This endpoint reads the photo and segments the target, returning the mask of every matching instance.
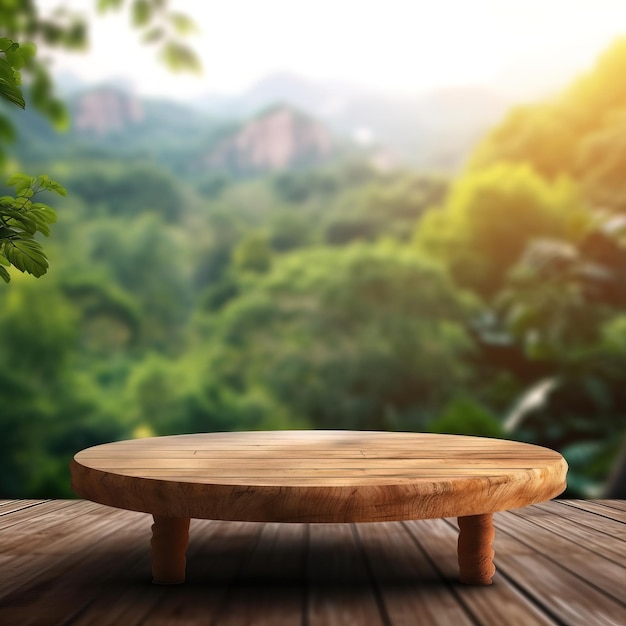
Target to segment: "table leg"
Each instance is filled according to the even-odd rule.
[[[458,539],[458,558],[460,573],[460,583],[472,585],[490,585],[495,571],[495,567],[492,561],[494,554],[492,543],[494,536],[494,531],[492,519],[492,514],[478,515],[459,517],[458,520],[460,531]]]
[[[152,566],[153,584],[179,584],[185,582],[186,551],[188,543],[190,518],[173,518],[153,515],[152,536],[151,542],[152,554]]]

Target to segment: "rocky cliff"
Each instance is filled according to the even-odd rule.
[[[288,106],[277,106],[263,113],[246,123],[234,133],[224,138],[207,153],[203,162],[208,167],[244,173],[250,173],[266,171],[278,171],[292,167],[320,162],[330,155],[333,147],[330,132],[323,124],[298,112]]]
[[[78,97],[74,104],[74,127],[81,132],[87,132],[102,136],[122,132],[131,126],[144,120],[144,112],[140,100],[130,95],[116,89],[107,87],[101,87],[84,93]]]

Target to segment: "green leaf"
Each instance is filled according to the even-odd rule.
[[[22,52],[18,43],[14,43],[11,47],[4,51],[8,62],[11,64],[14,69],[19,70],[24,66],[25,62]]]
[[[161,54],[161,58],[169,69],[174,72],[189,71],[196,73],[201,73],[201,64],[198,58],[190,48],[174,41],[168,41],[163,47]]]
[[[14,240],[5,242],[4,250],[4,254],[9,261],[19,270],[38,277],[46,273],[49,265],[42,247],[39,243],[33,240]]]
[[[56,193],[64,197],[67,196],[67,190],[61,185],[55,181],[49,180],[42,185],[45,189]]]
[[[192,33],[197,31],[198,29],[195,23],[189,17],[184,14],[180,13],[172,13],[168,16],[174,28],[179,34],[184,35]]]
[[[26,215],[18,212],[10,211],[5,211],[4,214],[9,217],[8,224],[9,226],[23,230],[32,235],[34,235],[37,230],[37,225],[35,221]]]
[[[0,265],[0,277],[5,283],[9,283],[11,278],[10,279],[10,275],[8,272],[4,267]]]
[[[0,51],[5,51],[12,46],[14,42],[12,40],[5,37],[0,37]]]
[[[141,27],[146,25],[150,20],[152,16],[152,8],[147,0],[135,0],[132,7],[132,19],[134,27]]]
[[[29,208],[32,204],[31,200],[24,194],[13,198],[11,205],[12,207],[17,209],[22,210],[26,208]],[[30,187],[27,189],[30,190]]]
[[[18,218],[12,218],[19,224],[20,224],[25,232],[33,236],[38,230],[37,225],[35,221],[24,216]]]
[[[0,80],[4,81],[8,84],[14,87],[17,86],[16,73],[10,63],[4,58],[0,58]]]
[[[50,229],[48,225],[56,221],[56,214],[50,209],[41,209],[33,208],[28,213],[28,217],[31,218],[35,222],[37,230],[47,237],[50,235]]]
[[[103,13],[112,9],[115,10],[120,8],[122,4],[123,0],[98,0],[97,7],[98,12]]]
[[[15,185],[15,190],[17,195],[23,196],[23,195],[27,190],[31,189],[31,187],[34,183],[34,179],[22,180],[18,181]]]
[[[8,260],[6,258],[1,252],[0,255],[0,265],[9,266],[10,264]]]
[[[35,226],[37,231],[44,235],[45,237],[49,237],[51,233],[49,226],[45,223],[43,223],[39,221],[35,221]]]
[[[22,53],[23,59],[27,62],[31,61],[35,56],[37,51],[37,45],[33,42],[25,42],[20,45],[20,49]]]
[[[57,216],[56,212],[52,208],[45,204],[41,203],[34,203],[30,212],[35,213],[44,221],[49,224],[55,223],[57,220]]]
[[[14,186],[20,182],[27,181],[30,186],[34,181],[31,176],[21,173],[16,173],[7,180],[6,185],[9,186]]]
[[[21,90],[8,84],[1,79],[0,80],[0,98],[1,98],[25,110],[25,102]]]
[[[158,26],[151,29],[143,35],[142,41],[147,44],[156,42],[163,38],[165,32],[163,28]]]
[[[19,231],[14,228],[3,225],[0,225],[0,245],[3,240],[15,238],[16,235],[19,235]]]

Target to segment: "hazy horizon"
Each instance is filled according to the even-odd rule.
[[[434,6],[399,0],[389,0],[383,7],[365,6],[350,0],[337,4],[270,0],[261,5],[247,0],[235,0],[225,5],[200,5],[189,0],[172,0],[172,8],[193,16],[200,32],[188,39],[205,66],[202,77],[171,75],[156,60],[152,49],[141,44],[126,15],[112,14],[92,19],[91,48],[87,54],[54,54],[54,73],[74,76],[88,84],[124,80],[140,95],[188,100],[208,94],[238,95],[267,77],[279,73],[293,74],[314,82],[339,81],[374,91],[401,94],[417,94],[449,87],[474,85],[487,87],[500,94],[516,98],[540,96],[560,88],[577,74],[591,67],[599,54],[619,36],[626,34],[626,4],[615,0],[557,0],[547,5],[536,0],[499,2],[479,0],[469,5],[452,0],[443,1]],[[64,1],[63,6],[85,11],[85,1]],[[60,5],[53,0],[39,0],[43,11]],[[90,4],[86,15],[94,15]]]

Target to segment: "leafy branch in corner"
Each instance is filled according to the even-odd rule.
[[[56,222],[56,212],[49,206],[42,202],[35,201],[39,193],[46,191],[65,196],[67,190],[44,174],[34,178],[24,174],[16,174],[7,181],[7,185],[15,187],[15,196],[0,196],[0,277],[6,282],[10,282],[10,274],[5,267],[11,266],[37,277],[47,273],[48,261],[42,246],[34,238],[37,231],[47,237],[50,235],[50,224]]]
[[[71,51],[84,50],[89,40],[87,24],[82,14],[59,7],[48,17],[41,17],[35,0],[0,0],[0,104],[5,102],[23,109],[28,101],[60,131],[68,127],[69,119],[65,104],[54,95],[54,85],[46,62],[37,58],[37,45],[47,48],[59,48]],[[0,276],[6,283],[11,279],[6,267],[11,266],[38,277],[46,273],[48,262],[43,248],[33,237],[38,232],[49,237],[49,225],[57,220],[53,208],[32,199],[41,191],[50,191],[66,196],[65,189],[46,175],[35,177],[17,173],[7,182],[8,186],[15,186],[15,196],[0,197]],[[142,42],[156,47],[160,58],[171,71],[200,71],[200,63],[193,50],[181,40],[196,30],[195,23],[185,15],[169,10],[169,0],[95,0],[98,11],[104,13],[110,10],[128,9],[133,27],[143,33]],[[15,140],[15,130],[8,117],[0,109],[0,171],[4,166],[6,158],[5,145]],[[26,99],[22,86],[23,73],[27,84]]]

